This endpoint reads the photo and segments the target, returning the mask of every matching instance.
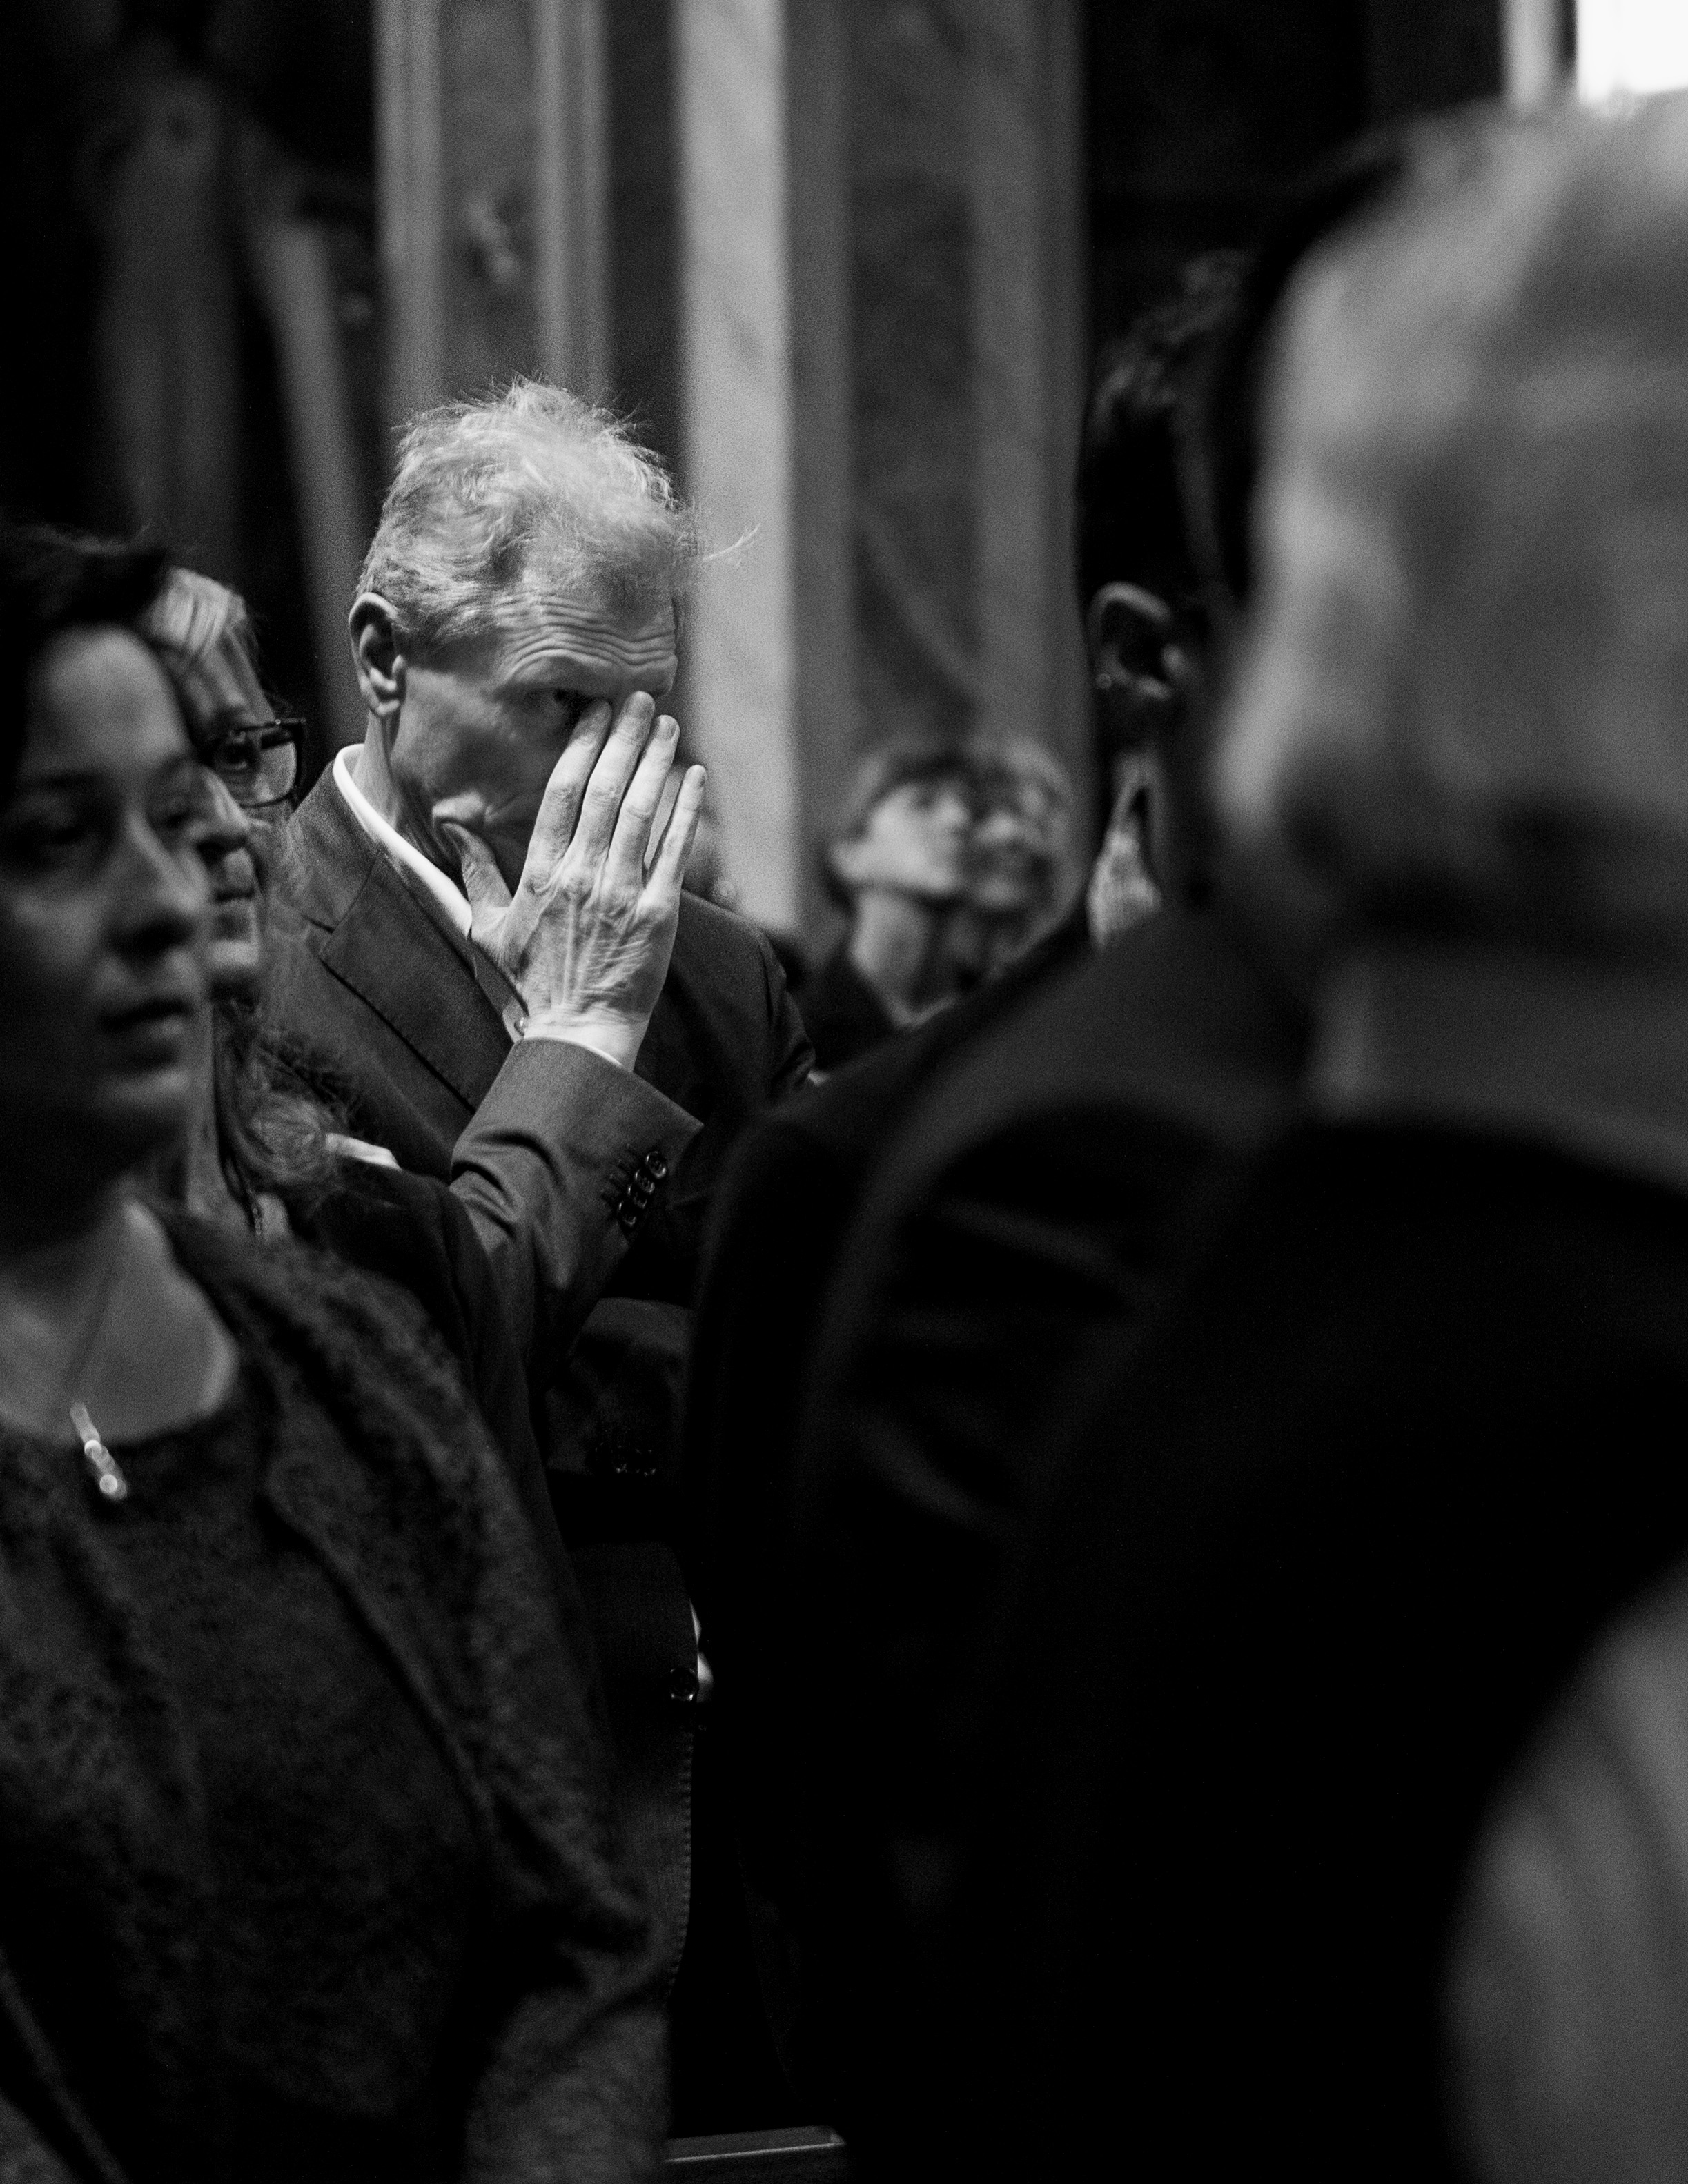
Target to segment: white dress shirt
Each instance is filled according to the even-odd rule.
[[[455,882],[393,827],[360,789],[355,776],[359,746],[348,746],[337,754],[332,768],[333,783],[361,829],[376,844],[421,904],[465,956],[484,994],[499,1014],[512,1041],[528,1036],[555,1038],[587,1047],[617,1067],[626,1065],[588,1032],[529,1030],[527,1013],[521,995],[472,939],[473,914],[468,899]]]

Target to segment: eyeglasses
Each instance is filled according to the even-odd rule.
[[[215,773],[244,811],[266,812],[290,802],[300,776],[307,723],[300,717],[278,717],[266,722],[230,724],[214,730],[200,746],[200,761]]]

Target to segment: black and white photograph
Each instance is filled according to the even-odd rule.
[[[4,0],[0,19],[0,2184],[1688,2184],[1688,0]]]

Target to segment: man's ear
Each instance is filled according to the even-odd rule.
[[[1173,632],[1173,617],[1166,602],[1158,593],[1131,583],[1113,581],[1100,588],[1091,599],[1086,618],[1087,643],[1097,688],[1104,694],[1133,678],[1161,677],[1162,654]]]
[[[355,600],[348,617],[348,632],[355,667],[366,709],[369,713],[391,726],[403,705],[408,665],[399,646],[396,617],[389,603],[378,593],[365,593]]]

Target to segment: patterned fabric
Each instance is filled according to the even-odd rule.
[[[542,2173],[631,2180],[655,2165],[662,2124],[661,2031],[646,1923],[624,1870],[582,1671],[559,1625],[524,1518],[461,1384],[419,1312],[301,1245],[253,1246],[173,1219],[176,1255],[231,1328],[267,1416],[253,1479],[257,1517],[281,1563],[311,1566],[343,1603],[348,1681],[374,1669],[400,1692],[439,1760],[455,1860],[468,1859],[461,1943],[443,2014],[411,2028],[409,2137],[398,2170],[370,2114],[365,2174],[468,2180]],[[230,2136],[225,2034],[209,2001],[220,1906],[205,1768],[154,1617],[118,1561],[81,1473],[47,1445],[8,1435],[0,1545],[0,1863],[64,1905],[59,1947],[85,1959],[84,2000],[101,2021],[62,2045],[9,1941],[18,1908],[0,1906],[0,2095],[94,2177],[227,2178],[265,2174],[256,2147]],[[339,1955],[293,1965],[275,1997],[273,2053],[247,2043],[242,2071],[286,2083],[302,2112],[316,2109],[349,2176],[354,2110],[331,2073],[315,2080],[283,2030],[303,2005],[330,2048],[368,2056],[398,2036],[362,1979],[357,1919],[347,1919]],[[371,1825],[365,1869],[335,1872],[365,1919],[387,1930],[382,1960],[401,1985],[426,1970],[443,1945],[432,1903],[395,1886]],[[291,1789],[303,1806],[329,1795],[336,1770],[306,1746]]]

